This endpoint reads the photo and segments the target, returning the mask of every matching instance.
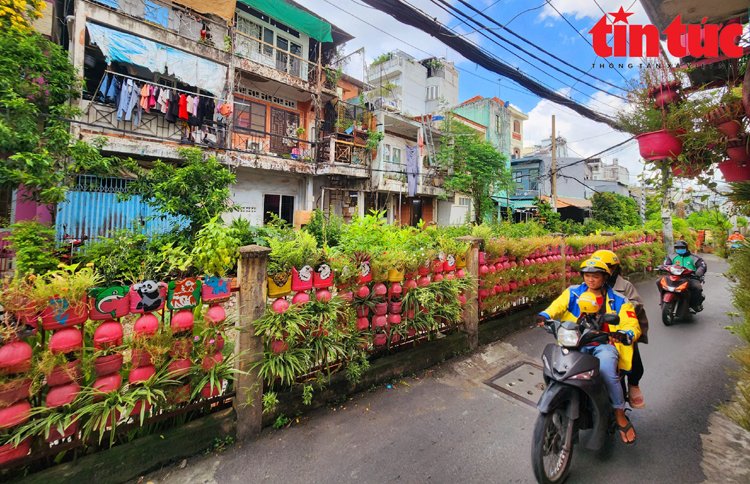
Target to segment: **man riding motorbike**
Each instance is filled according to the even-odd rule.
[[[611,313],[619,315],[620,323],[615,327],[603,327],[603,331],[611,332],[619,330],[628,334],[632,341],[637,341],[641,333],[634,307],[624,296],[616,292],[606,284],[611,271],[603,261],[596,259],[588,259],[581,264],[581,272],[584,279],[584,284],[569,287],[542,312],[537,317],[541,324],[550,319],[562,321],[578,322],[581,312],[578,302],[585,294],[587,299],[593,297],[599,308],[601,314]],[[624,395],[617,370],[629,371],[632,366],[632,347],[615,341],[614,344],[593,344],[580,349],[600,359],[600,372],[607,386],[622,441],[627,444],[635,443],[636,434],[631,422],[626,415]]]
[[[674,247],[675,253],[668,255],[664,261],[663,265],[678,265],[694,271],[694,278],[689,279],[688,286],[690,293],[690,307],[696,313],[703,310],[702,303],[704,300],[702,285],[707,268],[705,261],[700,257],[691,253],[686,242],[683,239],[675,242]],[[664,290],[657,284],[661,294]]]
[[[635,286],[621,275],[621,267],[619,258],[613,251],[601,249],[593,253],[591,258],[602,260],[608,267],[611,274],[606,284],[615,291],[623,295],[633,304],[641,331],[641,335],[637,342],[633,344],[633,358],[631,371],[626,372],[628,386],[628,395],[630,406],[637,409],[645,407],[644,397],[639,386],[644,370],[640,353],[638,343],[647,344],[648,320],[643,302]]]

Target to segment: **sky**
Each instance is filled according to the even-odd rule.
[[[634,14],[628,18],[631,24],[650,24],[639,0],[550,0],[559,13],[544,0],[466,0],[473,6],[512,30],[527,40],[601,80],[596,80],[573,71],[548,55],[517,39],[511,40],[543,59],[574,74],[574,78],[565,76],[486,33],[507,48],[500,47],[429,0],[407,0],[412,4],[494,54],[502,60],[550,87],[601,113],[612,115],[625,107],[625,101],[615,96],[624,96],[624,91],[607,85],[603,81],[625,88],[627,80],[638,77],[638,60],[631,69],[619,69],[591,67],[598,60],[587,40],[592,39],[588,32],[603,15],[602,11],[615,12],[621,7]],[[350,57],[348,69],[362,73],[362,58],[369,62],[381,54],[398,48],[417,57],[442,56],[454,62],[459,70],[459,101],[478,95],[506,99],[530,116],[524,124],[524,145],[533,145],[551,136],[551,115],[555,114],[557,134],[568,140],[569,156],[589,156],[629,138],[629,134],[618,132],[604,124],[588,120],[568,109],[538,97],[511,81],[486,70],[465,59],[434,38],[356,0],[294,0],[356,37],[345,45],[344,54],[363,49]],[[609,163],[615,158],[629,169],[633,185],[643,169],[635,140],[625,146],[602,157]],[[453,5],[467,11],[457,0],[447,0]],[[584,79],[597,88],[580,83]],[[477,20],[487,24],[487,20],[477,16]],[[512,38],[508,34],[500,32],[505,38]]]

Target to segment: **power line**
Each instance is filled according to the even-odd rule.
[[[545,49],[526,39],[507,27],[501,24],[496,20],[479,11],[465,0],[457,0],[462,4],[487,20],[493,24],[506,31],[513,36],[534,47],[558,61],[579,72],[605,84],[622,91],[627,91],[626,89],[595,76],[591,75],[579,68],[571,64]],[[503,37],[498,34],[492,29],[488,29],[497,37],[503,39]],[[516,46],[512,42],[511,45]]]
[[[493,34],[497,36],[517,49],[523,52],[553,69],[571,78],[576,79],[575,77],[541,58],[526,50],[520,46],[504,38],[498,34],[493,32]],[[482,36],[517,58],[556,80],[553,76],[518,54],[491,38],[484,32],[478,31]],[[449,9],[462,13],[444,0],[431,0],[433,4],[450,14]],[[563,84],[567,87],[589,98],[602,106],[607,106],[592,96],[568,84]],[[623,97],[609,93],[585,81],[577,79],[577,81],[581,82],[596,90],[615,97],[625,100]],[[540,80],[526,73],[527,76],[535,80],[546,87],[552,89],[551,87]],[[452,32],[454,37],[462,37],[455,30],[445,27]],[[489,51],[474,43],[471,44],[475,47],[489,53]],[[401,0],[406,4],[413,8],[418,9],[405,0]],[[486,28],[482,23],[472,19],[472,21]],[[420,10],[424,15],[424,12]]]

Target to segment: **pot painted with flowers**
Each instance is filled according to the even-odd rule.
[[[89,291],[89,297],[92,303],[89,315],[89,318],[93,320],[107,320],[120,318],[128,314],[130,310],[130,295],[128,286],[112,286],[104,288],[94,288]]]
[[[366,284],[372,281],[372,274],[370,262],[370,258],[365,258],[359,262],[359,269],[358,284]]]

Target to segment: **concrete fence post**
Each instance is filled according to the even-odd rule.
[[[234,407],[237,417],[237,439],[242,440],[258,435],[262,428],[262,406],[263,384],[257,368],[251,370],[252,366],[263,359],[263,344],[260,336],[255,334],[253,324],[265,311],[267,297],[266,272],[269,248],[253,245],[240,247],[240,258],[238,268],[239,298],[239,311],[238,324],[239,336],[235,350],[238,355],[237,368],[243,372],[238,375],[236,381],[236,392]]]
[[[466,255],[466,267],[465,272],[470,281],[469,289],[466,292],[466,302],[463,312],[464,331],[467,335],[468,344],[471,351],[478,348],[479,342],[479,300],[478,296],[479,280],[479,249],[482,239],[470,236],[464,236],[457,239],[462,242],[468,242],[470,245]]]

